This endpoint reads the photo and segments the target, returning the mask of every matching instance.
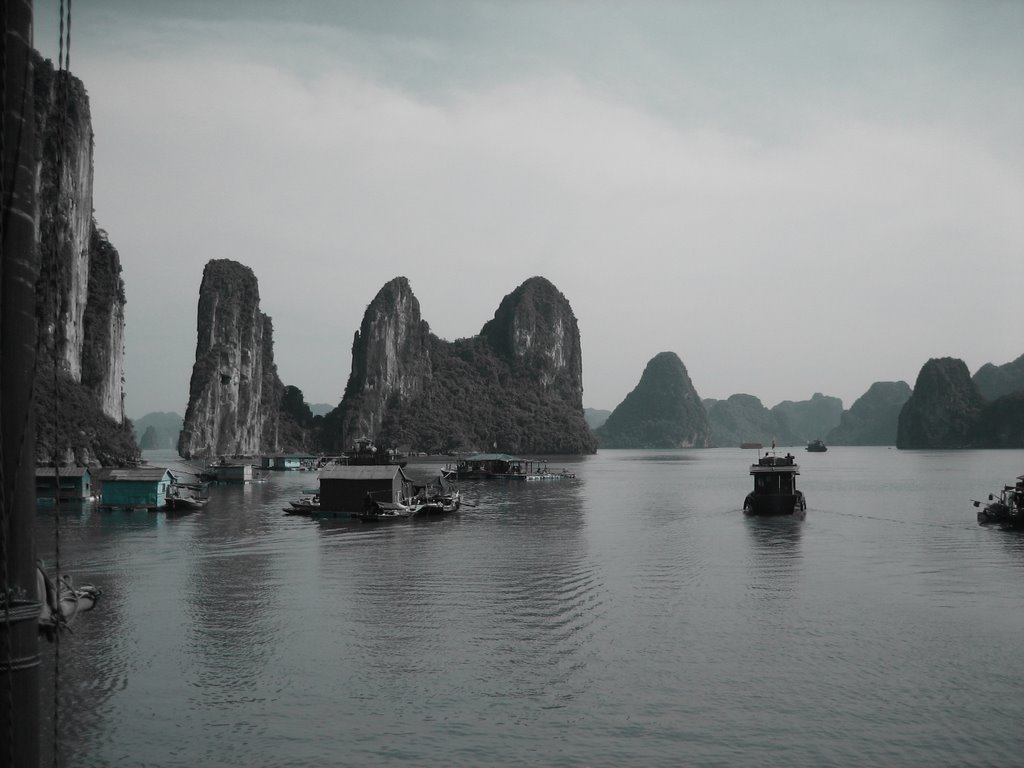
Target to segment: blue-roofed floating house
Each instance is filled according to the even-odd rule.
[[[164,508],[167,492],[174,479],[172,473],[164,467],[146,467],[118,468],[108,470],[103,480],[102,493],[102,506],[114,508]]]
[[[63,501],[79,501],[89,499],[94,495],[92,479],[92,474],[88,467],[36,467],[36,497],[40,499],[59,499]],[[59,477],[59,494],[58,491],[58,475]]]

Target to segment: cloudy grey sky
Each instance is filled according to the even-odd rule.
[[[126,359],[129,415],[185,408],[195,347],[198,288],[206,261],[229,257],[252,267],[259,279],[262,309],[274,319],[276,360],[283,381],[300,386],[309,402],[339,402],[349,370],[352,336],[372,296],[393,276],[406,275],[434,332],[448,340],[477,333],[507,293],[533,274],[546,276],[567,296],[580,323],[586,406],[611,409],[634,387],[648,359],[666,349],[681,356],[702,398],[750,392],[769,405],[822,392],[841,397],[847,407],[876,380],[913,380],[928,357],[960,356],[973,371],[986,362],[1006,363],[1024,351],[1024,8],[1023,2],[799,1],[662,2],[407,0],[259,2],[97,0],[73,5],[71,67],[88,89],[95,127],[95,216],[121,254],[128,297]],[[36,47],[50,59],[57,54],[57,3],[36,3]]]

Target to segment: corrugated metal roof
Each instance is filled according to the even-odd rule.
[[[61,477],[81,477],[87,473],[92,474],[91,470],[87,467],[61,467],[59,472]],[[56,468],[52,467],[36,467],[36,477],[54,477],[56,474]]]
[[[341,465],[326,467],[319,474],[319,480],[391,480],[399,473],[405,476],[400,465],[359,465],[349,466]]]
[[[482,453],[467,457],[463,461],[503,461],[507,462],[518,461],[523,461],[520,457],[503,453]]]
[[[132,468],[113,468],[110,472],[104,479],[107,482],[158,482],[162,480],[165,474],[170,474],[168,469],[160,467],[134,467]]]

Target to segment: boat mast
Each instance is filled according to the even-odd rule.
[[[35,287],[39,268],[35,224],[35,176],[36,160],[32,65],[33,23],[32,0],[3,0],[0,34],[0,103],[2,114],[0,188],[2,222],[0,228],[0,417],[0,576],[3,582],[0,594],[0,736],[0,768],[33,767],[39,764],[40,698],[38,622],[40,610],[36,588],[35,549],[33,536],[35,447],[35,419],[31,403],[36,351]]]

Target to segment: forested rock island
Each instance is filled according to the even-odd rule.
[[[257,278],[250,268],[229,259],[212,260],[204,270],[197,315],[197,345],[186,414],[176,435],[176,420],[157,415],[137,437],[124,413],[124,313],[127,291],[121,277],[121,255],[93,217],[93,136],[88,97],[82,81],[35,57],[34,117],[37,149],[37,228],[40,269],[36,292],[38,370],[35,406],[38,463],[117,465],[140,460],[139,440],[149,449],[175,443],[182,456],[212,456],[293,451],[340,452],[362,437],[405,450],[445,453],[493,450],[537,454],[587,454],[601,447],[719,447],[750,441],[794,446],[822,437],[833,445],[896,445],[901,448],[1024,447],[1024,355],[1005,365],[986,364],[971,378],[964,362],[947,357],[926,362],[913,388],[903,381],[876,382],[846,411],[839,399],[821,393],[768,408],[755,395],[738,393],[722,400],[700,400],[682,360],[673,352],[661,352],[648,362],[635,389],[611,412],[583,408],[582,354],[579,325],[567,298],[544,277],[532,277],[503,298],[493,317],[476,334],[449,342],[432,333],[407,278],[397,277],[385,284],[367,307],[351,348],[351,370],[341,403],[315,416],[298,387],[283,384],[273,358],[273,321],[260,310]]]

